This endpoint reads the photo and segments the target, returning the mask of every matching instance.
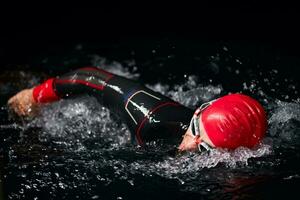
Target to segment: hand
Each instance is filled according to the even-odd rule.
[[[39,104],[35,102],[34,98],[33,97],[33,88],[29,89],[25,89],[21,91],[12,97],[8,100],[8,105],[11,110],[15,112],[18,116],[23,117],[31,117],[35,116],[38,112],[39,108]]]

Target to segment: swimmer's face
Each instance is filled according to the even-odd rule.
[[[205,129],[204,129],[200,116],[199,120],[200,130],[200,137],[198,136],[194,136],[192,133],[191,128],[190,126],[184,135],[183,134],[183,139],[179,147],[178,146],[179,151],[197,151],[198,149],[198,144],[202,141],[206,143],[212,147],[214,147],[214,146],[206,133]]]

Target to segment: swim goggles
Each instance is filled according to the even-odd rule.
[[[192,134],[196,137],[201,137],[201,134],[199,122],[200,114],[216,100],[211,100],[213,101],[210,101],[201,105],[200,107],[196,109],[190,123],[191,130]],[[211,151],[209,150],[213,149],[210,145],[205,142],[201,140],[200,140],[199,144],[197,141],[197,144],[199,152],[207,151]]]

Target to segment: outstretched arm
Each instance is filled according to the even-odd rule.
[[[66,97],[70,97],[83,94],[91,94],[97,97],[101,96],[103,92],[104,87],[109,79],[114,75],[101,69],[93,67],[85,67],[68,73],[57,78],[52,78],[47,80],[43,83],[37,86],[30,89],[26,89],[21,91],[8,100],[8,105],[17,115],[25,117],[26,116],[36,116],[39,106],[45,103],[50,103]]]
[[[153,91],[136,82],[120,76],[112,74],[99,68],[93,67],[86,67],[71,72],[57,78],[49,79],[45,82],[31,89],[27,89],[20,92],[8,101],[9,106],[20,116],[34,116],[40,105],[53,102],[63,98],[73,97],[79,95],[86,94],[94,96],[102,105],[110,109],[110,111],[124,120],[132,134],[133,138],[136,138],[139,144],[143,144],[143,141],[150,141],[159,138],[165,138],[172,137],[178,133],[181,137],[182,122],[189,122],[192,114],[192,111],[176,102],[161,94]],[[169,125],[163,125],[161,121],[170,122]],[[167,134],[162,134],[165,130]]]

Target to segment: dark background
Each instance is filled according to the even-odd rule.
[[[87,5],[67,6],[43,5],[38,7],[22,6],[3,6],[0,15],[1,24],[0,51],[0,64],[2,69],[10,69],[10,65],[24,65],[32,63],[33,56],[46,55],[63,54],[68,45],[84,42],[89,43],[110,45],[133,38],[151,38],[172,37],[178,40],[182,39],[194,41],[200,40],[221,41],[246,41],[250,44],[266,46],[282,56],[293,57],[298,57],[299,53],[299,14],[297,5],[283,5],[274,3],[266,5],[256,2],[252,3],[227,5],[223,4],[205,4],[185,5],[172,3],[168,4],[146,4]],[[292,64],[289,68],[293,73],[297,72],[297,64]]]

